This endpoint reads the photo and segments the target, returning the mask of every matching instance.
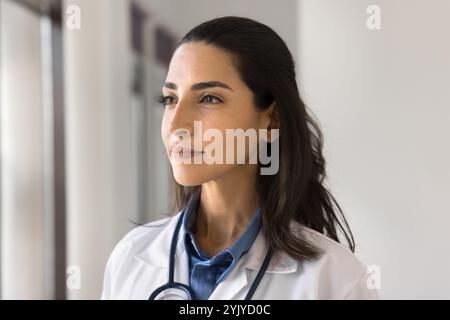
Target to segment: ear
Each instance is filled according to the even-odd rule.
[[[270,129],[279,128],[279,116],[276,104],[274,101],[268,108],[263,111],[262,110],[262,114],[260,128],[270,130]]]
[[[279,129],[280,127],[280,119],[279,115],[278,108],[275,102],[273,102],[269,108],[269,111],[270,123],[267,129],[269,130],[272,129]]]
[[[275,101],[264,111],[264,120],[263,129],[267,129],[267,139],[263,139],[270,143],[273,137],[275,139],[279,136],[277,135],[272,136],[272,129],[279,129],[280,127],[280,119],[278,109],[276,104]]]

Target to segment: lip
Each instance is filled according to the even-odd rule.
[[[171,146],[169,150],[171,157],[181,159],[193,157],[203,154],[203,151],[197,150],[186,146],[180,145],[173,145],[175,146]]]

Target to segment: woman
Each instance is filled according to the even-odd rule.
[[[322,154],[322,138],[318,127],[308,113],[297,89],[293,58],[283,40],[269,27],[250,19],[238,17],[223,17],[208,21],[194,28],[182,39],[172,57],[160,101],[165,108],[162,124],[162,135],[176,182],[175,215],[134,229],[116,246],[107,264],[102,298],[109,299],[350,299],[377,298],[377,292],[368,287],[369,276],[365,268],[352,253],[354,246],[353,236],[337,203],[324,186],[325,164]],[[222,142],[230,130],[244,135],[245,147]],[[249,161],[266,145],[270,162],[260,151],[256,162]],[[339,243],[338,232],[346,238],[351,251]],[[210,161],[228,157],[234,161]],[[252,135],[246,133],[256,133],[256,146]],[[206,134],[199,134],[199,125]]]

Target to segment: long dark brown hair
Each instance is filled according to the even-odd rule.
[[[342,232],[351,250],[355,247],[353,236],[340,207],[334,198],[324,185],[326,175],[324,158],[322,154],[323,138],[318,124],[312,117],[301,98],[297,87],[294,60],[286,44],[273,29],[263,24],[248,18],[231,16],[226,16],[207,21],[194,28],[183,37],[177,47],[190,42],[201,42],[214,46],[231,54],[235,66],[241,78],[254,94],[254,104],[258,109],[265,110],[275,101],[280,123],[279,148],[279,171],[274,175],[258,175],[257,189],[258,193],[258,204],[262,214],[262,231],[269,246],[275,250],[280,250],[299,260],[310,260],[317,257],[321,250],[310,242],[303,233],[291,231],[291,222],[294,220],[323,234],[339,242],[339,233]],[[183,186],[175,182],[174,214],[185,208],[191,197],[201,186],[189,187]]]

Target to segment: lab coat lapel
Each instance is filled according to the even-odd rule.
[[[188,285],[189,285],[189,260],[187,252],[185,248],[184,241],[184,237],[180,236],[185,233],[184,232],[183,228],[182,228],[177,246],[175,261],[175,270],[174,281]],[[168,275],[168,270],[167,273]]]
[[[251,285],[249,282],[249,273],[247,269],[255,269],[259,270],[259,267],[263,261],[266,249],[265,241],[261,229],[250,249],[240,260],[232,271],[226,278],[224,281],[219,284],[209,298],[209,300],[227,300],[244,298]],[[241,293],[242,290],[246,291]]]
[[[209,298],[209,300],[230,300],[234,299],[238,295],[240,291],[247,287],[248,282],[248,278],[247,271],[243,266],[244,264],[244,260],[241,260],[235,267],[225,280],[220,283],[213,292]]]

